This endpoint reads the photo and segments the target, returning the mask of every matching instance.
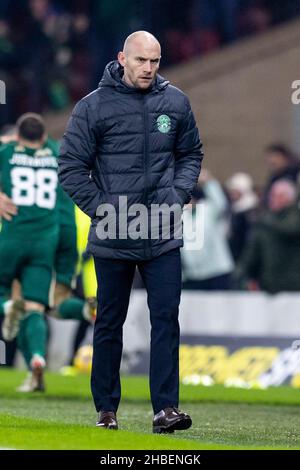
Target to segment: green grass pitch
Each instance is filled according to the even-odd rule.
[[[14,390],[26,376],[24,372],[0,368],[0,448],[29,449],[129,449],[152,449],[157,450],[180,449],[300,449],[300,390],[284,387],[274,388],[267,390],[250,390],[227,388],[220,386],[207,387],[197,386],[181,386],[181,400],[180,407],[191,414],[193,421],[193,427],[186,431],[176,432],[171,435],[153,435],[151,426],[152,422],[152,412],[149,397],[147,377],[123,377],[122,383],[123,397],[118,414],[120,431],[101,430],[95,427],[96,416],[90,393],[88,376],[65,377],[52,373],[46,373],[47,393],[20,394]]]

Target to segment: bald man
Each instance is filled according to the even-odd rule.
[[[81,209],[91,217],[88,250],[94,257],[98,286],[98,309],[94,332],[94,348],[91,386],[96,409],[99,414],[97,426],[112,429],[118,429],[117,414],[121,393],[119,369],[122,353],[122,328],[126,318],[133,278],[137,265],[146,288],[151,321],[150,376],[151,401],[154,413],[153,432],[159,433],[190,428],[192,422],[190,416],[178,410],[179,390],[179,328],[178,317],[181,288],[181,266],[180,249],[183,245],[181,215],[182,207],[190,201],[192,191],[198,180],[203,155],[198,131],[188,98],[179,90],[158,74],[161,56],[160,44],[153,35],[145,31],[138,31],[128,37],[117,59],[107,65],[97,90],[85,97],[75,106],[63,138],[59,163],[59,179],[64,189]]]

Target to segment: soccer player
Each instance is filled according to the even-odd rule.
[[[0,162],[1,184],[2,191],[11,198],[17,209],[17,213],[7,218],[3,217],[0,238],[0,314],[5,316],[3,324],[3,335],[6,340],[14,338],[18,332],[20,319],[22,326],[18,336],[18,344],[28,367],[32,372],[37,389],[43,390],[43,373],[46,363],[45,359],[47,338],[47,330],[44,314],[48,301],[59,231],[57,200],[58,181],[57,176],[57,158],[49,147],[43,148],[45,141],[45,126],[41,116],[34,114],[28,114],[21,117],[17,124],[18,130],[18,142],[8,144],[0,148]],[[21,286],[22,298],[11,300],[11,289],[14,279],[19,279]]]
[[[78,260],[77,239],[77,229],[75,217],[75,205],[69,196],[58,186],[58,196],[59,236],[55,259],[55,273],[54,306],[48,312],[50,315],[60,319],[66,319],[87,320],[93,324],[96,316],[96,302],[95,295],[88,297],[85,301],[72,295],[72,285],[74,280]],[[57,157],[59,153],[59,146],[58,142],[48,137],[46,143],[52,149]]]
[[[69,196],[58,186],[57,200],[59,219],[59,237],[55,260],[55,274],[54,307],[47,312],[56,317],[62,319],[69,319],[86,320],[93,323],[95,318],[95,311],[96,305],[94,283],[92,288],[86,289],[94,294],[89,296],[85,302],[72,296],[72,284],[74,279],[78,257],[77,246],[77,239],[78,225],[75,220],[75,205]],[[9,197],[5,194],[0,192],[0,216],[10,220],[17,212],[17,207]],[[59,150],[59,146],[58,142],[48,136],[44,147],[50,147],[57,157]],[[5,136],[1,136],[0,143],[6,143],[17,142],[17,136],[15,132],[13,135]],[[68,298],[71,301],[65,302]]]
[[[40,218],[45,221],[47,214],[44,207],[45,203],[29,199],[31,192],[37,191],[37,198],[41,199],[41,189],[32,178],[40,178],[43,174],[40,170],[44,168],[45,160],[40,159],[40,155],[51,155],[52,160],[51,175],[56,184],[55,189],[55,197],[46,191],[44,196],[47,201],[52,196],[52,206],[46,208],[55,214],[56,234],[52,234],[54,227],[50,227],[53,217],[49,219],[49,228],[54,240],[55,250],[53,261],[50,266],[51,251],[47,262],[47,279],[51,272],[49,287],[43,289],[46,293],[40,306],[32,305],[33,309],[37,308],[39,312],[43,312],[48,304],[49,289],[54,267],[56,272],[55,303],[56,308],[51,310],[59,318],[80,320],[84,318],[92,322],[95,316],[95,300],[89,298],[86,302],[72,296],[71,283],[75,272],[77,260],[76,231],[74,205],[71,200],[57,184],[57,179],[53,174],[57,169],[56,159],[58,152],[58,147],[55,141],[51,140],[44,135],[37,141],[31,142],[27,134],[28,130],[39,122],[41,131],[43,124],[39,115],[27,114],[20,118],[18,125],[19,131],[18,141],[14,139],[0,151],[0,160],[2,179],[1,214],[4,220],[3,225],[3,231],[0,241],[0,247],[5,246],[5,239],[13,237],[15,241],[15,253],[19,254],[25,229],[25,237],[31,230],[40,234],[39,243],[41,243],[47,230],[43,228],[46,223],[42,221],[42,230],[39,231]],[[27,342],[30,350],[35,335],[30,327],[26,328],[27,323],[31,324],[33,320],[21,321],[21,329],[18,341],[28,366],[33,371],[18,390],[24,392],[44,389],[41,370],[45,367],[44,355],[46,347],[39,347],[35,355],[39,360],[34,362],[40,367],[36,374],[29,358]],[[20,320],[24,317],[27,310],[22,299],[12,300],[3,303],[3,297],[0,313],[5,314],[3,325],[3,337],[8,341],[14,339],[18,333]],[[31,165],[28,171],[24,166],[16,170],[12,164],[16,152],[20,152],[26,168],[26,155],[31,157]],[[33,281],[30,287],[30,296],[35,299],[39,288]],[[19,272],[26,260],[20,259],[20,267],[16,261],[13,271],[19,279]],[[7,285],[2,285],[0,295],[11,296]],[[41,251],[39,264],[43,266],[44,260]],[[7,284],[11,283],[11,277],[7,276]],[[33,158],[39,158],[40,167]],[[16,184],[22,185],[18,193]],[[24,339],[25,331],[30,339]],[[46,336],[43,331],[40,342]],[[38,169],[32,171],[32,165]],[[17,181],[15,175],[21,175]],[[47,258],[46,248],[44,249],[45,257]],[[0,285],[2,272],[0,268]],[[27,309],[31,305],[26,302]],[[46,177],[46,186],[49,181]]]

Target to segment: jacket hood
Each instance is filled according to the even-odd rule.
[[[112,87],[117,88],[120,92],[129,93],[140,92],[144,93],[151,92],[158,92],[163,90],[169,85],[169,81],[168,81],[158,74],[157,75],[154,81],[149,88],[144,91],[130,86],[122,80],[124,70],[117,60],[115,60],[107,64],[104,71],[103,77],[99,83],[99,87]]]

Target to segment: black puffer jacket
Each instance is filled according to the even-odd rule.
[[[116,60],[107,65],[98,89],[85,97],[75,106],[62,141],[59,162],[59,180],[63,188],[80,208],[92,218],[88,248],[91,253],[100,257],[142,260],[149,259],[182,245],[182,239],[164,239],[160,236],[156,239],[131,238],[123,239],[117,235],[117,239],[99,239],[96,229],[101,218],[96,215],[98,206],[103,203],[111,203],[116,209],[118,222],[122,209],[118,205],[118,196],[127,196],[127,206],[136,203],[144,204],[147,208],[152,204],[178,204],[182,206],[189,201],[200,171],[202,157],[201,144],[194,117],[187,97],[178,89],[170,85],[168,81],[159,76],[146,92],[128,86],[122,79],[123,70]]]

